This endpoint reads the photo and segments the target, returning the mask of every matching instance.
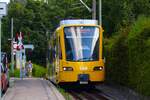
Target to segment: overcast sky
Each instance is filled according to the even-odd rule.
[[[0,2],[7,2],[7,3],[11,1],[9,0],[0,0]]]

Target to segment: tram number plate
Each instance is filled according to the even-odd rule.
[[[88,84],[89,79],[89,75],[87,74],[79,74],[78,79],[81,85],[82,84]]]
[[[80,81],[80,84],[88,84],[88,81]]]

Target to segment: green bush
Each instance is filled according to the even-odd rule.
[[[10,71],[9,70],[10,74],[10,77],[15,77],[19,78],[20,76],[20,69],[16,69],[14,70],[14,74]]]
[[[150,51],[150,17],[148,17],[140,16],[136,22],[129,28],[131,29],[123,29],[126,31],[120,31],[120,34],[110,39],[111,40],[106,39],[105,47],[106,53],[105,51],[106,59],[106,67],[107,81],[111,82],[116,83],[122,84],[130,87],[134,89],[140,93],[144,95],[150,96]]]
[[[45,77],[46,75],[46,71],[47,73],[46,68],[44,68],[44,67],[39,65],[33,64],[32,76],[35,77]]]
[[[128,81],[128,48],[126,42],[127,34],[123,33],[125,34],[121,34],[112,38],[106,46],[105,44],[105,50],[107,50],[105,54],[106,56],[106,76],[107,76],[106,80],[108,80],[110,82],[117,82],[117,83],[125,85]]]
[[[46,75],[46,68],[45,68],[42,66],[35,64],[33,64],[32,76],[35,77],[45,77]],[[20,75],[20,69],[15,69],[14,71],[14,75],[10,70],[10,77],[18,77],[19,79]]]
[[[150,18],[141,16],[133,26],[128,36],[128,40],[129,54],[129,86],[130,86],[138,91],[143,94],[148,95],[150,96],[150,63]]]

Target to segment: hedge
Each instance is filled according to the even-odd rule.
[[[144,95],[150,96],[150,17],[148,17],[140,16],[137,20],[130,28],[124,29],[124,31],[120,31],[119,33],[121,33],[119,35],[115,36],[109,40],[107,39],[105,39],[105,47],[106,53],[105,51],[106,59],[106,65],[107,81],[128,86],[128,87],[132,88],[140,93]]]
[[[150,18],[142,16],[141,16],[134,25],[133,25],[131,30],[128,36],[127,42],[128,40],[129,54],[129,86],[130,86],[135,89],[141,93],[145,95],[149,95],[150,97],[150,41]]]
[[[128,82],[128,48],[126,42],[127,34],[121,34],[117,36],[114,36],[110,41],[106,41],[108,42],[106,46],[105,44],[105,51],[106,53],[105,52],[106,58],[106,81],[112,82],[114,83],[118,83],[124,85]]]
[[[42,66],[35,64],[33,64],[32,76],[33,75],[35,77],[45,77],[46,76],[46,72],[48,72],[45,70],[47,69]]]

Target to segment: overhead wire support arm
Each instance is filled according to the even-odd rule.
[[[79,1],[87,8],[89,12],[92,12],[92,9],[87,6],[82,0]]]

